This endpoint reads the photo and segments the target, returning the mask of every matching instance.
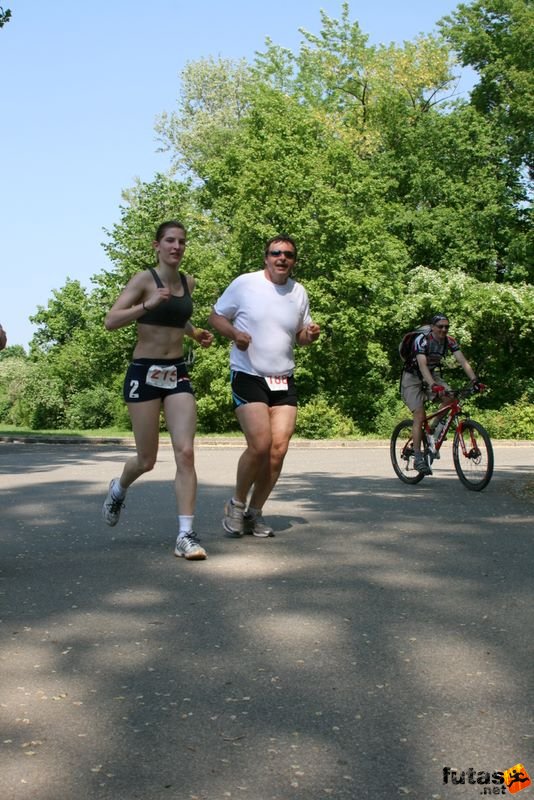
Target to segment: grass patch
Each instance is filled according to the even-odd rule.
[[[72,437],[89,438],[133,438],[132,431],[115,428],[109,428],[92,430],[88,429],[42,429],[34,430],[14,425],[0,424],[0,436],[23,436],[31,437],[40,436],[54,438]],[[382,438],[376,434],[353,433],[345,436],[329,436],[321,438],[333,440],[362,441],[371,441]],[[241,431],[232,430],[224,433],[196,433],[196,440],[221,438],[236,439],[244,439]],[[306,436],[295,434],[293,440],[308,440]],[[167,431],[163,431],[159,433],[162,439],[169,438]]]
[[[79,437],[91,437],[95,438],[100,437],[123,438],[132,436],[132,432],[113,428],[93,430],[71,429],[42,429],[34,430],[18,426],[1,424],[0,427],[0,435],[8,436],[12,435],[31,436],[39,436],[62,437],[66,436]]]
[[[133,438],[133,434],[131,430],[125,430],[117,428],[91,429],[31,429],[14,425],[0,424],[0,436],[26,436],[30,437],[41,436],[61,438],[62,437],[105,438]],[[243,438],[243,434],[239,431],[232,431],[225,433],[218,433],[214,434],[200,433],[195,434],[197,439],[208,438]],[[169,438],[169,433],[166,431],[160,431],[161,438]]]

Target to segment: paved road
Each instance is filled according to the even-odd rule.
[[[236,447],[200,447],[196,456],[200,482],[197,528],[210,554],[206,562],[188,563],[173,557],[174,517],[171,450],[163,446],[157,468],[131,489],[120,526],[111,530],[100,521],[100,506],[109,481],[129,451],[127,447],[0,443],[0,597],[2,622],[0,700],[1,800],[367,800],[472,798],[503,793],[491,774],[523,763],[534,779],[533,604],[534,545],[533,446],[497,446],[495,478],[484,493],[470,493],[456,479],[448,457],[417,488],[406,487],[392,474],[387,448],[375,445],[346,448],[293,447],[267,512],[278,536],[270,540],[228,540],[220,532],[221,506],[230,492],[239,451]],[[458,770],[443,784],[443,767]],[[520,793],[521,800],[534,796],[534,785]]]

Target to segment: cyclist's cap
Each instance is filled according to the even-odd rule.
[[[432,325],[436,325],[439,321],[444,320],[448,320],[448,319],[447,315],[441,313],[437,313],[439,314],[434,315],[430,321],[431,326]]]

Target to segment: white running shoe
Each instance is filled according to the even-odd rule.
[[[199,540],[195,533],[192,532],[177,538],[174,553],[178,557],[183,557],[188,560],[203,560],[207,558],[207,553],[201,545]]]
[[[119,520],[121,511],[124,506],[123,500],[117,498],[113,493],[114,485],[119,482],[119,478],[113,478],[110,483],[107,496],[102,507],[102,516],[105,522],[110,526],[115,526]]]

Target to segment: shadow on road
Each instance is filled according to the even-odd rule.
[[[395,478],[292,469],[283,476],[273,498],[274,540],[226,540],[220,533],[220,512],[228,487],[206,482],[200,486],[197,525],[210,556],[206,562],[186,563],[171,556],[175,533],[169,480],[141,480],[131,492],[120,525],[110,530],[99,518],[106,453],[88,448],[33,448],[27,453],[11,445],[1,450],[1,486],[2,713],[1,734],[6,800],[70,800],[79,799],[274,800],[334,798],[338,800],[480,796],[482,786],[443,786],[443,766],[499,771],[527,759],[526,742],[533,735],[531,707],[532,508],[512,495],[512,482],[531,475],[530,465],[496,470],[493,492],[470,493],[445,472],[438,483],[407,487]],[[62,476],[72,467],[76,471],[68,482]]]

